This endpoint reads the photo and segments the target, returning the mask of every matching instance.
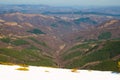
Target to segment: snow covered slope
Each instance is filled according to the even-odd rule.
[[[5,65],[0,65],[0,80],[120,80],[120,74],[118,73],[113,73],[109,71],[101,72],[103,71],[94,71],[84,70],[80,70],[72,69],[74,70],[66,69],[61,69],[46,67],[35,67],[31,66],[27,67],[22,67],[15,65],[11,66]]]

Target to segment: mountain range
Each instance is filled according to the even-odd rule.
[[[117,65],[120,59],[120,49],[119,51],[120,45],[120,22],[119,18],[116,18],[116,16],[97,15],[93,13],[94,14],[85,14],[82,16],[78,15],[80,16],[77,17],[78,14],[72,17],[68,16],[64,13],[58,15],[49,13],[50,14],[41,14],[43,13],[35,14],[18,12],[15,12],[11,13],[5,13],[0,14],[0,63],[7,62],[19,64],[24,64],[38,66],[47,66],[65,68],[70,68],[87,69],[102,70],[119,71]]]

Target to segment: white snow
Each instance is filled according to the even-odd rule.
[[[120,73],[113,73],[109,71],[95,71],[81,70],[77,70],[77,72],[71,72],[71,69],[61,69],[57,68],[41,67],[35,67],[31,66],[27,67],[29,68],[29,71],[25,71],[17,70],[16,69],[21,67],[16,65],[12,66],[4,65],[0,65],[0,80],[120,80]]]

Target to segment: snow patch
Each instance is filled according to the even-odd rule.
[[[0,80],[120,80],[120,75],[119,73],[115,74],[109,71],[103,71],[105,72],[99,71],[95,71],[91,70],[93,71],[85,70],[78,70],[74,72],[70,69],[61,69],[57,68],[43,67],[39,67],[31,66],[27,67],[28,69],[28,71],[18,70],[15,69],[19,68],[21,67],[16,65],[12,66],[4,65],[0,65]]]

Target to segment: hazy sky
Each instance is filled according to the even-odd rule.
[[[97,6],[95,5],[102,6],[110,6],[108,5],[113,6],[120,6],[120,0],[0,0],[0,4],[44,4],[56,6],[58,5],[59,6],[64,6],[62,5],[66,6],[64,5],[69,6],[76,6],[74,5],[79,6]]]

